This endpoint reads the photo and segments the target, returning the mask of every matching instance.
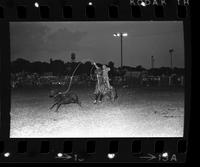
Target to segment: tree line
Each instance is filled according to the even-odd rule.
[[[43,74],[48,72],[52,72],[54,76],[55,75],[71,75],[76,67],[80,63],[80,65],[76,72],[76,75],[84,74],[91,75],[89,74],[95,70],[93,67],[93,62],[88,61],[84,63],[80,62],[74,62],[75,61],[69,62],[65,62],[61,60],[54,60],[50,59],[50,62],[43,62],[39,61],[31,62],[27,60],[20,58],[17,59],[11,62],[11,72],[14,73],[25,72]],[[113,62],[109,62],[108,64],[112,71],[114,68],[114,64]],[[97,64],[97,65],[102,66],[102,64],[98,63]]]
[[[19,58],[11,62],[11,72],[14,73],[25,72],[43,74],[48,72],[52,72],[54,76],[55,75],[71,75],[78,64],[80,63],[80,65],[76,72],[76,75],[86,74],[89,75],[94,72],[95,68],[91,68],[95,66],[93,66],[93,62],[87,61],[85,63],[81,62],[77,62],[73,61],[69,62],[65,62],[61,60],[54,60],[50,59],[49,63],[47,62],[43,62],[39,61],[31,62],[25,59]],[[109,75],[113,76],[118,75],[124,75],[126,70],[131,71],[148,71],[149,74],[154,75],[163,75],[161,74],[170,75],[171,73],[175,73],[179,75],[184,75],[184,68],[178,68],[176,67],[172,69],[168,67],[163,67],[150,69],[146,69],[140,65],[139,65],[135,67],[125,66],[117,68],[115,67],[114,62],[110,61],[111,62],[108,62],[107,66],[109,66],[111,70],[110,69]],[[102,66],[102,64],[98,63],[97,64],[98,66]]]

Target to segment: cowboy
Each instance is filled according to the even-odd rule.
[[[102,76],[108,88],[111,89],[111,87],[109,81],[110,80],[108,74],[108,73],[110,70],[110,68],[105,65],[103,65],[102,68]],[[98,77],[102,77],[100,76],[101,74],[100,70],[101,71],[100,67],[97,66],[95,62],[94,63],[95,68],[96,66],[97,72],[97,79],[98,81]]]
[[[105,66],[107,65],[103,65],[102,68],[98,67],[95,62],[94,65],[96,68],[95,73],[97,77],[97,81],[94,93],[95,94],[95,98],[94,105],[95,103],[96,105],[98,98],[100,103],[101,101],[103,96],[104,96],[109,93],[110,98],[112,98],[111,96],[113,95],[113,91],[115,91],[111,85],[110,86],[109,80],[108,73],[110,70],[111,69]],[[115,98],[118,96],[113,97]]]
[[[110,83],[109,80],[108,72],[110,71],[110,68],[105,65],[102,66],[103,72],[103,78],[106,83],[108,88],[111,89]]]
[[[99,68],[95,62],[94,61],[94,65],[96,69],[95,71],[97,78],[98,83],[99,82],[99,78],[102,77],[102,71],[100,67]]]
[[[102,69],[96,65],[95,61],[93,64],[94,64],[95,68],[96,68],[95,73],[97,77],[97,81],[95,89],[94,94],[97,95],[99,91],[99,81],[102,77]],[[92,103],[96,104],[97,102],[97,100],[93,100],[95,101]]]

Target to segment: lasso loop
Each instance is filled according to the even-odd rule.
[[[70,78],[70,82],[67,90],[64,92],[62,93],[67,93],[70,89],[73,77],[75,73],[79,66],[80,66],[81,62],[80,61],[78,65],[77,65]]]
[[[94,65],[92,65],[92,68],[90,70],[90,77],[93,81],[92,74],[91,74],[93,67],[94,69]]]

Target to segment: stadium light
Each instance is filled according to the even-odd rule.
[[[122,52],[123,54],[122,49],[123,37],[127,37],[128,35],[129,34],[125,32],[121,33],[123,32],[118,33],[120,32],[116,33],[114,33],[113,36],[116,37],[120,37],[121,45],[121,69],[123,65],[123,55]]]
[[[88,5],[91,6],[94,4],[91,2],[89,2]]]
[[[129,35],[127,33],[123,33],[122,36],[125,37]]]

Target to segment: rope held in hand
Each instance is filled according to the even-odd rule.
[[[63,92],[64,94],[68,92],[70,90],[73,77],[75,73],[79,66],[80,66],[81,62],[80,61],[78,65],[77,65],[70,78],[70,82],[67,90]]]

